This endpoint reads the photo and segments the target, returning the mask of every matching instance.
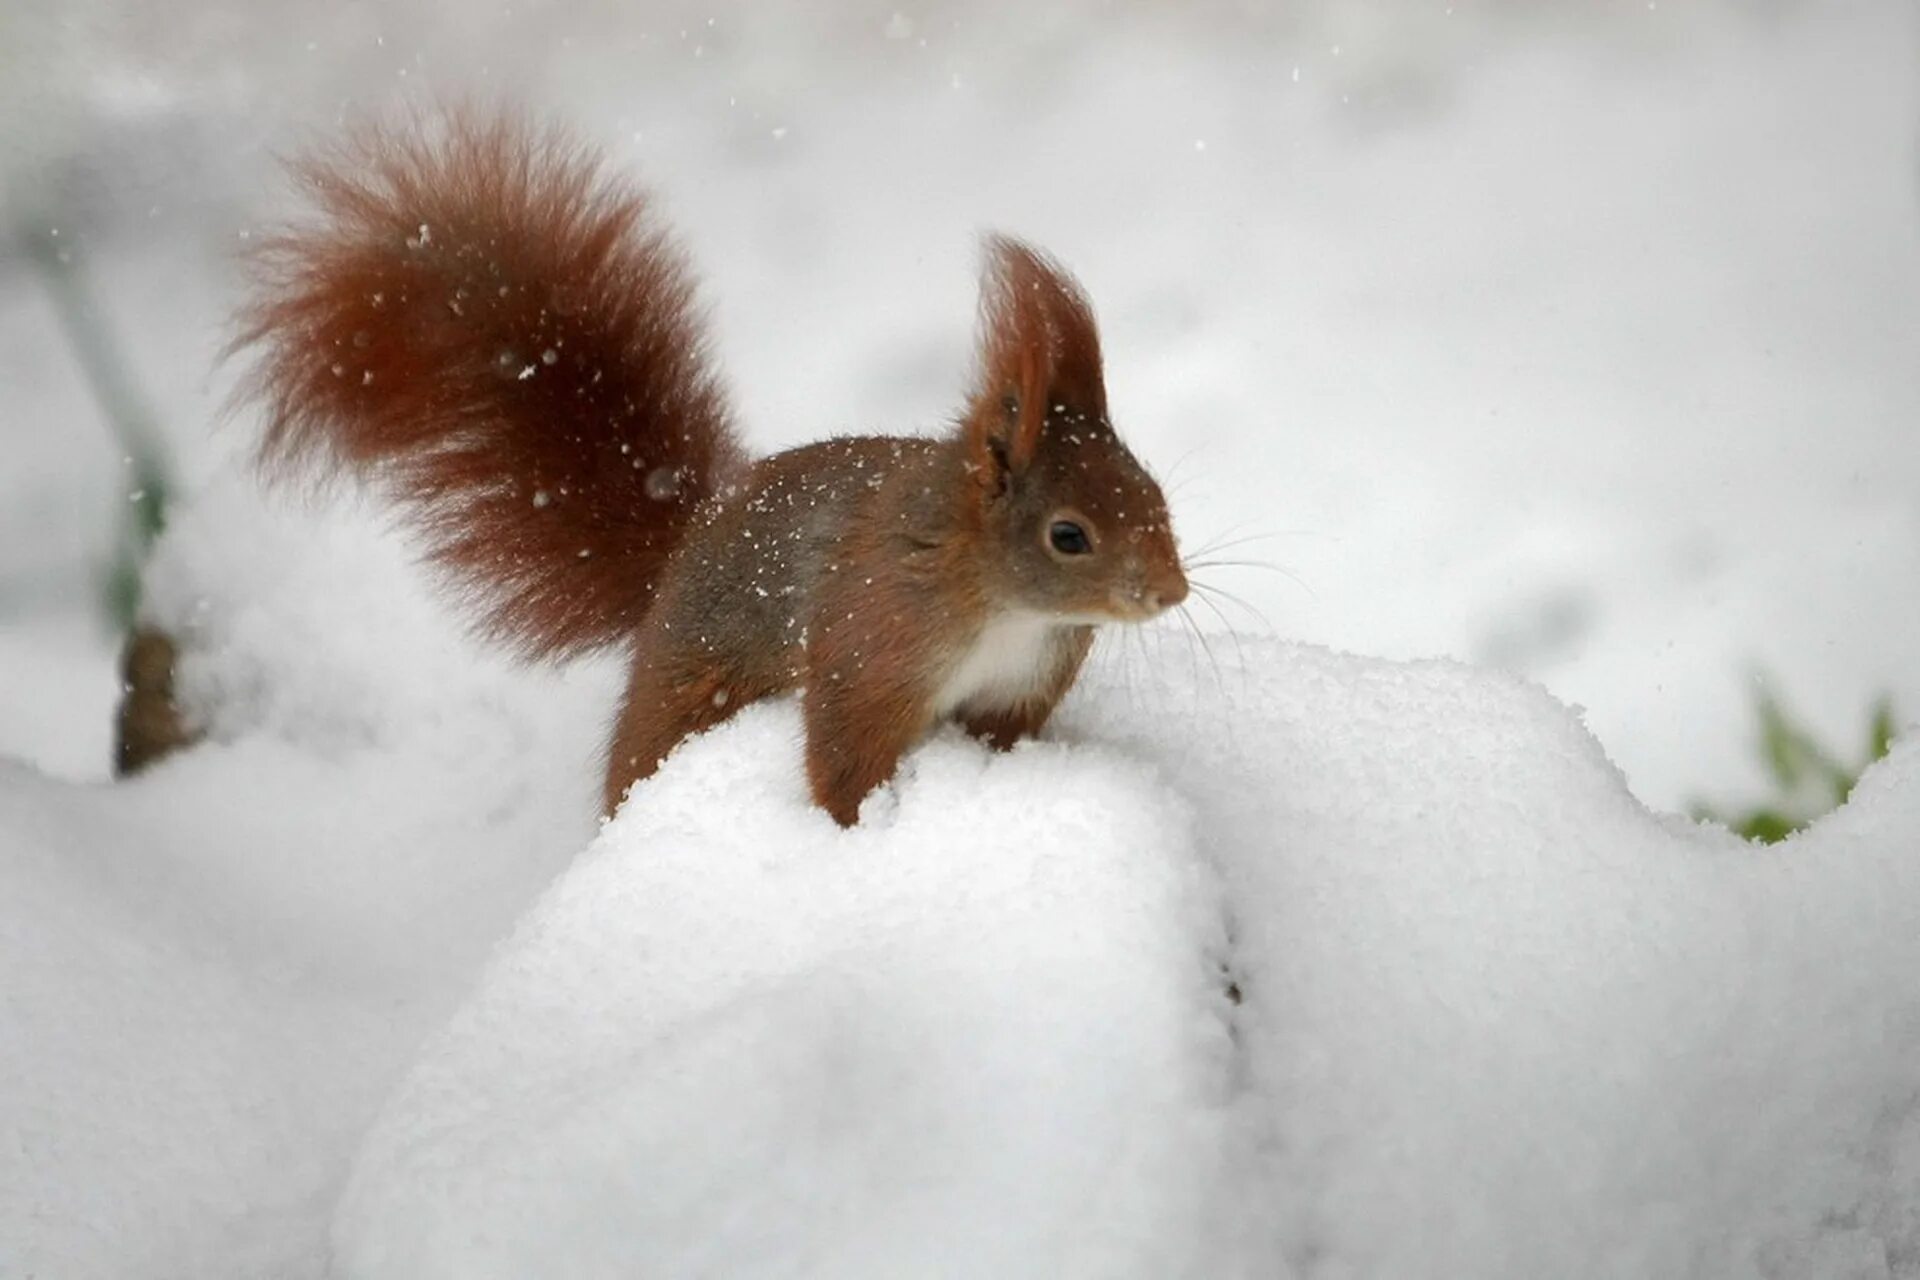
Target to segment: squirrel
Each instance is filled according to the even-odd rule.
[[[844,827],[925,731],[949,718],[1000,750],[1039,730],[1075,679],[1100,624],[1142,622],[1181,602],[1189,590],[1162,491],[1110,424],[1095,317],[1080,285],[1050,257],[1010,237],[986,237],[976,379],[953,428],[940,437],[841,436],[749,461],[709,358],[687,260],[637,188],[566,132],[471,113],[401,128],[372,126],[291,166],[318,214],[268,237],[252,260],[256,288],[232,348],[255,358],[242,390],[265,409],[257,462],[269,477],[308,463],[384,481],[427,536],[431,558],[474,595],[482,630],[533,660],[626,644],[633,664],[606,755],[605,815],[680,742],[758,699],[799,689],[811,797]]]

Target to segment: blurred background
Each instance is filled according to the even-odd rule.
[[[1744,809],[1778,792],[1782,733],[1848,767],[1865,755],[1876,706],[1920,714],[1920,24],[1909,0],[1405,0],[723,4],[526,0],[295,4],[280,0],[5,0],[0,5],[0,752],[66,778],[107,776],[118,634],[135,606],[137,557],[170,508],[226,472],[248,436],[245,413],[221,420],[233,373],[216,362],[240,288],[236,254],[288,209],[274,159],[357,118],[442,100],[511,101],[574,124],[651,183],[703,269],[718,348],[752,442],[768,450],[837,431],[936,430],[958,401],[968,362],[977,235],[1001,227],[1049,246],[1084,279],[1103,318],[1117,425],[1169,482],[1186,544],[1230,543],[1206,578],[1244,600],[1200,621],[1396,658],[1450,656],[1512,670],[1577,705],[1639,796],[1656,807]],[[1768,697],[1778,700],[1771,767],[1754,743]]]

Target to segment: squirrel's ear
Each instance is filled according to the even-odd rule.
[[[1013,238],[992,234],[986,240],[981,299],[979,374],[969,427],[980,465],[1020,472],[1032,459],[1047,417],[1056,410],[1104,421],[1106,409],[1099,342],[1090,304],[1074,279],[1049,257]]]

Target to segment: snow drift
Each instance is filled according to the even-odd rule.
[[[1448,664],[1400,666],[1251,641],[1196,681],[1178,650],[1156,654],[1151,680],[1093,679],[1058,738],[996,760],[953,738],[933,743],[847,838],[805,807],[790,711],[770,709],[687,748],[537,905],[373,1131],[336,1228],[342,1274],[354,1276],[688,1275],[1884,1275],[1920,1266],[1919,1003],[1905,977],[1920,960],[1920,751],[1880,769],[1851,809],[1790,846],[1766,851],[1643,810],[1572,715],[1535,689]]]
[[[777,1274],[1176,1274],[1218,1188],[1218,1115],[1229,1062],[1218,893],[1195,853],[1186,805],[1145,767],[1104,753],[1045,747],[990,762],[975,745],[950,738],[921,751],[895,793],[870,804],[866,824],[847,836],[810,805],[797,768],[798,717],[763,708],[679,753],[661,786],[643,788],[598,844],[531,912],[468,1006],[398,1096],[366,1149],[337,1234],[343,1275],[442,1276]]]
[[[378,521],[350,504],[276,510],[243,479],[228,481],[179,515],[148,578],[153,608],[186,647],[180,674],[188,697],[208,724],[210,742],[113,788],[56,783],[0,761],[0,1255],[0,1276],[197,1278],[320,1275],[326,1222],[346,1160],[425,1033],[458,1006],[477,966],[528,900],[592,835],[594,722],[613,689],[591,664],[565,673],[515,671],[467,646]]]
[[[375,517],[353,508],[268,512],[230,485],[179,522],[153,575],[155,609],[191,651],[181,676],[213,740],[125,787],[73,788],[12,769],[0,785],[0,1273],[95,1277],[677,1275],[1916,1276],[1920,1259],[1920,750],[1907,745],[1868,774],[1849,806],[1783,847],[1757,848],[1639,805],[1575,714],[1533,686],[1451,663],[1385,663],[1267,639],[1150,634],[1110,643],[1046,740],[998,757],[953,734],[933,739],[845,833],[804,802],[794,708],[767,704],[685,747],[593,838],[594,755],[618,677],[610,664],[521,671],[469,646]]]

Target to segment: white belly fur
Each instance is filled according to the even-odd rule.
[[[1009,612],[991,621],[951,670],[935,697],[935,713],[943,717],[963,707],[982,709],[1010,707],[1023,701],[1046,684],[1056,669],[1063,629],[1057,620],[1040,614]]]

